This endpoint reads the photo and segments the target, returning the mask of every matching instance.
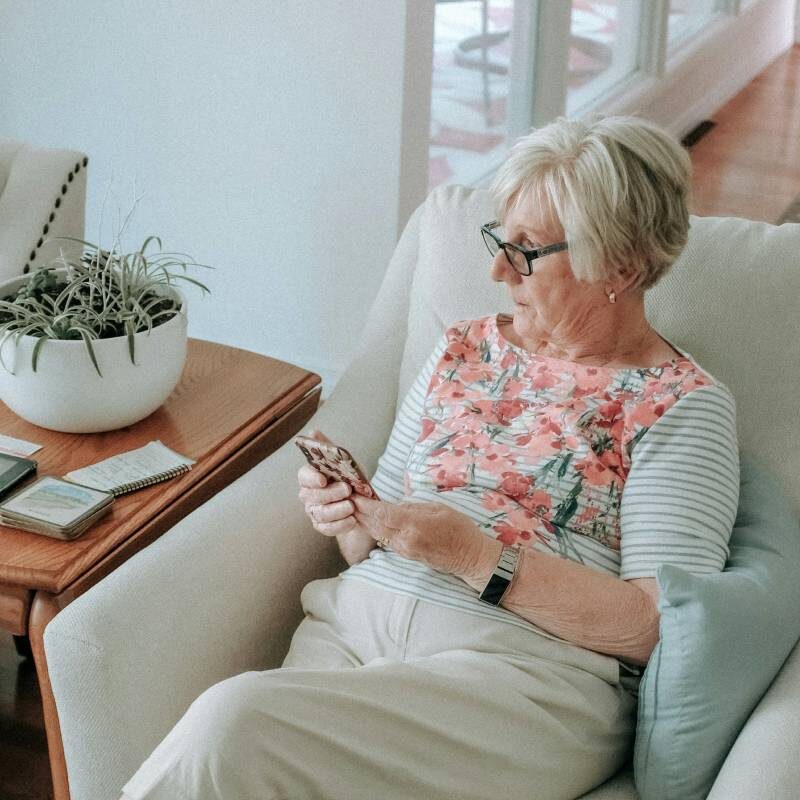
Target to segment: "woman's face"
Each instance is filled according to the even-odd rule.
[[[505,282],[514,305],[514,329],[527,348],[534,349],[544,339],[561,345],[592,340],[593,321],[597,321],[597,312],[609,303],[601,284],[576,281],[571,269],[568,251],[560,251],[532,261],[532,275],[524,276],[514,271],[501,248],[495,256],[491,268],[492,280]],[[564,241],[564,232],[561,226],[528,204],[512,209],[502,222],[504,239],[527,250]]]

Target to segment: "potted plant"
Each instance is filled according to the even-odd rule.
[[[185,254],[164,252],[159,237],[149,236],[137,251],[123,253],[118,236],[110,249],[77,239],[84,251],[80,259],[61,257],[31,274],[0,283],[0,398],[17,414],[32,423],[55,430],[78,433],[107,431],[130,425],[149,415],[162,405],[180,379],[186,357],[187,335],[186,299],[175,283],[184,279],[208,292],[208,287],[185,274],[189,266],[203,267]]]

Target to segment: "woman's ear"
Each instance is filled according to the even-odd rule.
[[[635,289],[639,277],[638,273],[632,272],[627,274],[620,274],[606,283],[606,294],[613,290],[618,300],[624,293]]]

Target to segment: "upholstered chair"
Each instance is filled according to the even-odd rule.
[[[47,240],[60,236],[83,238],[87,157],[82,153],[70,150],[37,148],[16,140],[0,139],[0,282],[38,268],[59,255],[59,250],[74,252],[80,248],[74,244]]]
[[[104,800],[118,795],[122,786],[201,692],[218,681],[243,671],[279,667],[301,614],[299,593],[308,580],[337,574],[345,566],[333,542],[312,530],[297,498],[296,472],[303,460],[293,443],[287,443],[58,614],[44,632],[45,647],[59,718],[73,800]],[[737,399],[742,449],[757,453],[778,477],[797,514],[800,508],[800,436],[796,407],[800,393],[798,320],[800,225],[773,226],[739,219],[693,218],[689,246],[663,282],[651,291],[648,302],[650,320],[667,337],[686,349],[732,390]],[[486,193],[445,187],[434,192],[412,217],[396,249],[364,327],[359,349],[347,371],[305,430],[317,428],[349,449],[371,475],[386,444],[399,403],[445,327],[454,321],[507,309],[505,287],[490,282],[488,257],[477,228],[493,216]],[[800,740],[800,649],[796,649],[751,715],[718,775],[710,797],[714,800],[777,800],[800,797],[797,745]],[[585,797],[593,800],[631,800],[636,797],[630,766]],[[368,270],[374,266],[374,254],[354,253]]]

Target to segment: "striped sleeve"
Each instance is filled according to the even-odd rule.
[[[409,456],[414,445],[421,432],[421,420],[425,399],[433,372],[447,345],[447,337],[445,333],[441,338],[413,383],[401,405],[384,452],[379,460],[377,468],[371,482],[381,500],[396,502],[404,498],[404,479]]]
[[[630,470],[622,493],[620,513],[621,537],[621,579],[653,577],[661,564],[674,564],[693,573],[711,573],[723,570],[729,553],[728,543],[736,515],[739,492],[739,464],[734,401],[728,389],[719,383],[699,388],[683,396],[646,431],[632,451]]]

